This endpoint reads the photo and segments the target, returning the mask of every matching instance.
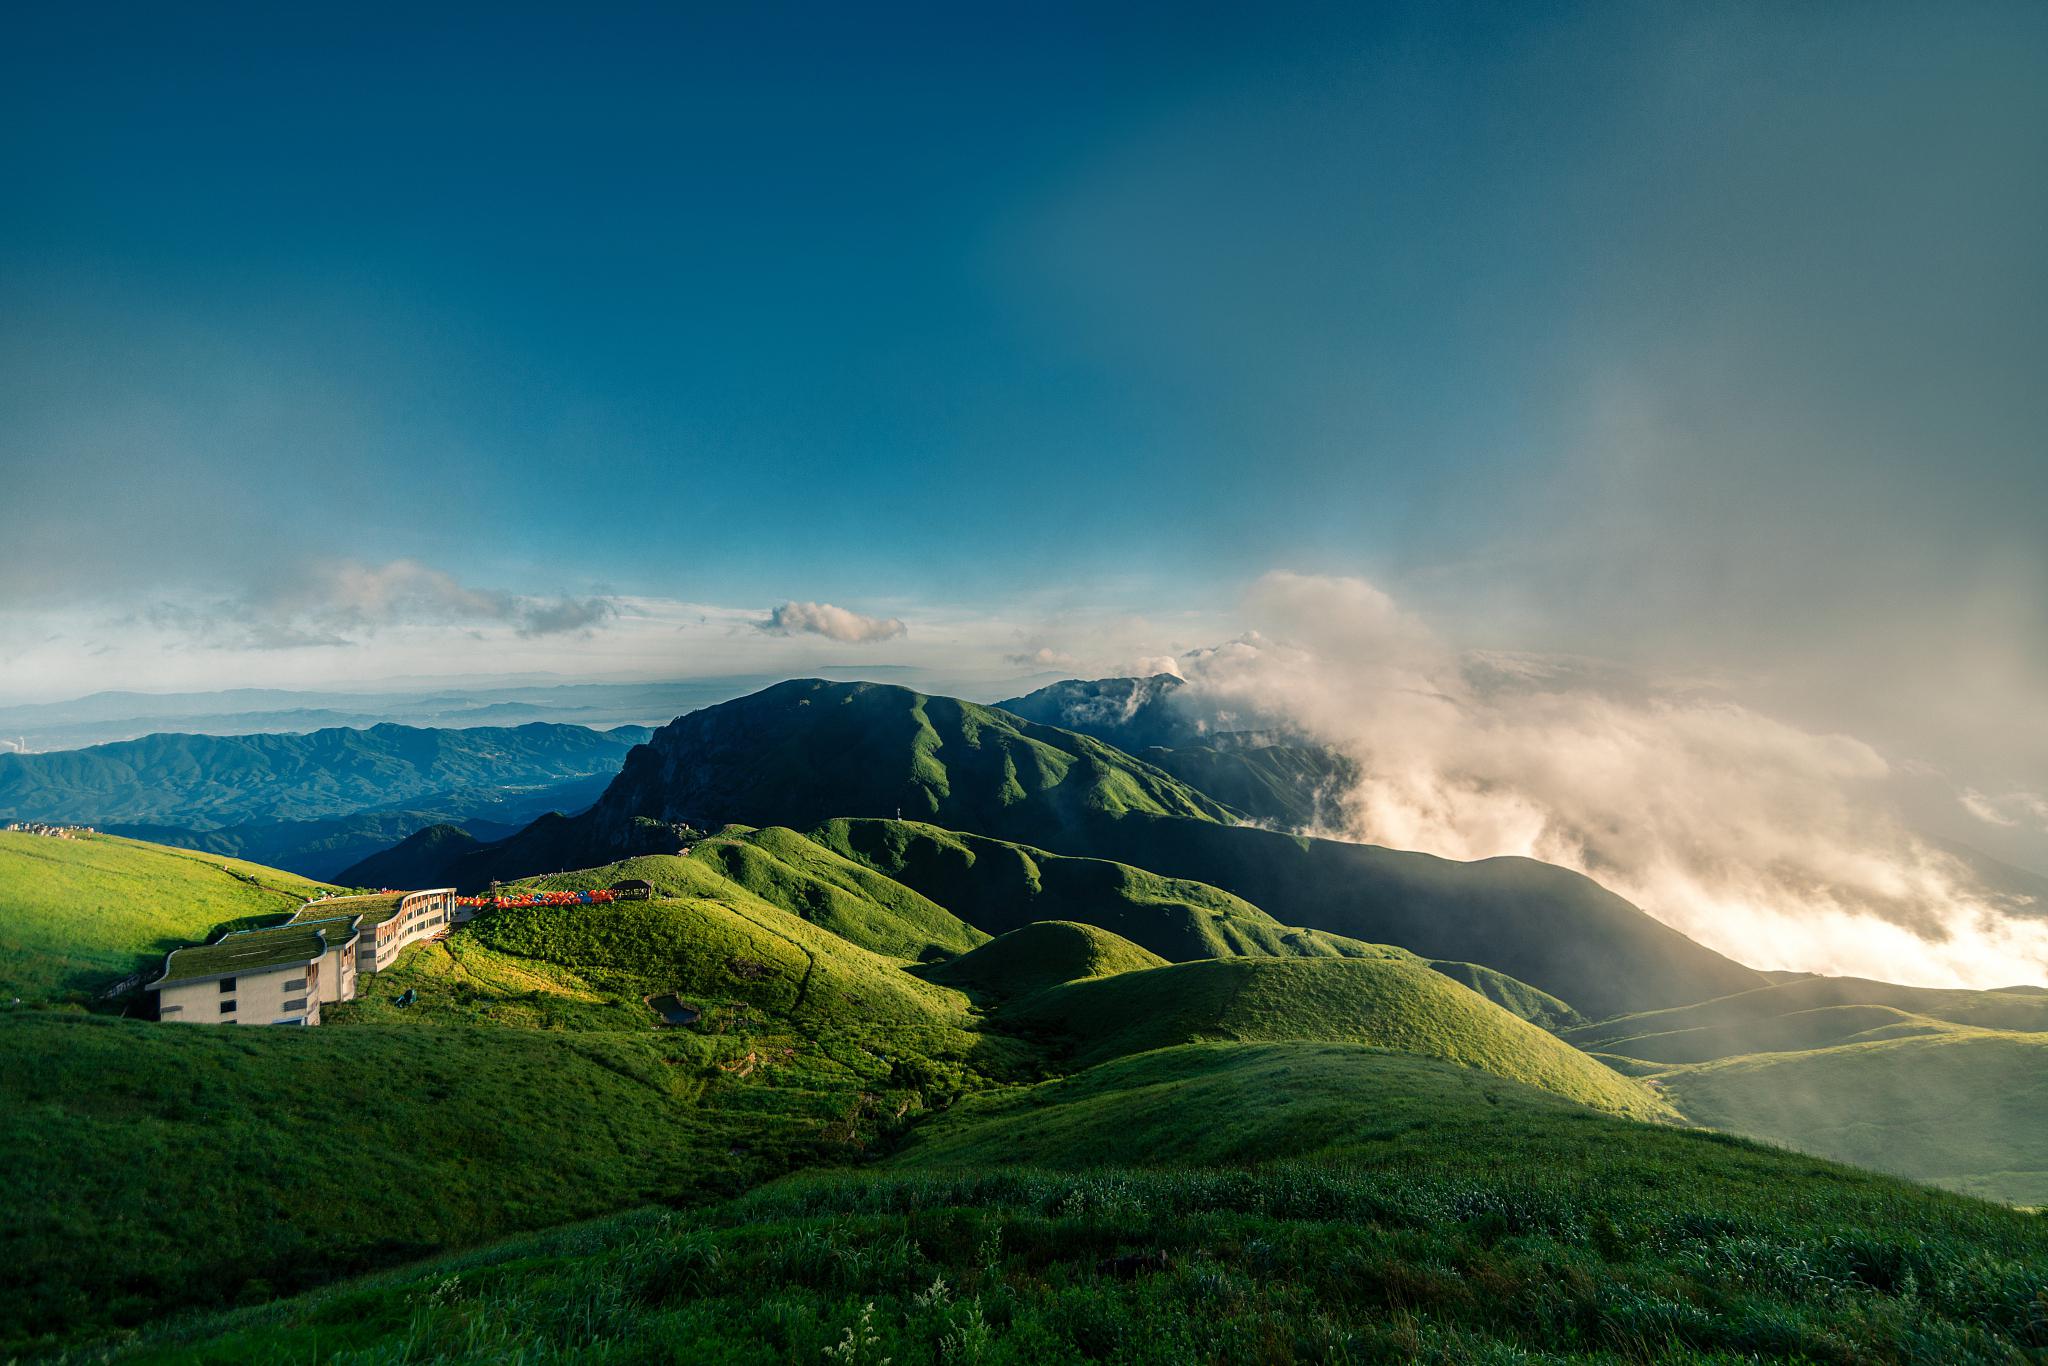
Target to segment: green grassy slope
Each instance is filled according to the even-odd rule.
[[[1475,991],[1511,1013],[1553,1032],[1581,1023],[1583,1018],[1568,1003],[1492,968],[1479,964],[1430,959],[1427,966]]]
[[[323,887],[291,874],[220,857],[101,835],[71,840],[0,831],[0,1001],[18,996],[28,1003],[86,1000],[126,977],[160,964],[162,954],[184,943],[203,941],[214,928],[287,914]]]
[[[0,1254],[28,1270],[19,1294],[0,1294],[0,1349],[56,1328],[131,1322],[178,1304],[223,1302],[634,1203],[738,1186],[797,1163],[852,1158],[884,1134],[989,1078],[1037,1075],[1028,1048],[978,1031],[966,998],[755,897],[704,862],[663,857],[543,881],[596,886],[639,874],[680,895],[655,901],[487,911],[444,943],[416,945],[313,1031],[199,1029],[20,1010],[0,1017],[0,1146],[12,1169],[0,1192]],[[643,997],[674,991],[702,1012],[694,1027],[662,1030]],[[180,1241],[204,1245],[205,1254],[179,1259]]]
[[[789,829],[729,827],[718,836],[695,845],[689,857],[713,865],[722,875],[767,901],[873,951],[900,958],[928,958],[963,953],[990,937],[924,896]]]
[[[1627,1123],[1467,1070],[1345,1045],[1200,1045],[1132,1058],[998,1103],[963,1105],[882,1169],[798,1177],[689,1214],[646,1212],[532,1238],[269,1306],[149,1329],[128,1360],[596,1360],[788,1361],[1237,1363],[1416,1361],[1451,1366],[1578,1362],[2008,1363],[2048,1350],[2048,1221],[1708,1134]]]
[[[1667,1094],[1696,1122],[1959,1190],[2020,1204],[2048,1205],[2048,1034],[1996,1031],[1930,1023],[1928,1030],[1903,1037],[1799,1051],[1768,1052],[1667,1069],[1656,1074]]]
[[[314,1284],[333,1276],[630,1205],[702,1183],[733,1185],[764,1168],[760,1149],[782,1148],[766,1171],[788,1166],[790,1141],[770,1122],[707,1124],[695,1102],[708,1084],[709,1043],[673,1035],[564,1036],[520,1030],[330,1028],[302,1031],[175,1026],[21,1010],[0,1018],[0,1150],[8,1154],[0,1233],[9,1286],[0,1296],[0,1350],[55,1330],[145,1322],[170,1305],[232,1303]],[[727,1154],[737,1140],[758,1152],[745,1160]]]
[[[1083,1066],[1157,1048],[1206,1039],[1249,1041],[1319,1040],[1361,1043],[1468,1065],[1619,1114],[1653,1118],[1671,1113],[1652,1093],[1471,991],[1403,957],[1386,959],[1247,959],[1202,961],[1072,983],[1043,992],[1004,1010],[996,1018],[1007,1027],[1054,1033],[1072,1041],[1074,1062]]]
[[[1164,966],[1167,960],[1113,933],[1095,926],[1065,921],[1039,921],[1011,930],[966,954],[928,967],[923,974],[927,979],[999,1000],[1014,1000],[1069,982]]]
[[[600,981],[624,991],[716,993],[796,1018],[838,1022],[860,1011],[874,1022],[902,1026],[964,1025],[966,1002],[955,993],[918,980],[890,961],[867,952],[765,902],[722,897],[493,911],[472,924],[471,937],[499,952],[572,969],[587,980]]]
[[[811,839],[945,904],[978,929],[998,935],[1038,920],[1068,920],[1102,927],[1170,961],[1229,956],[1337,956],[1378,951],[1377,946],[1348,943],[1340,937],[1292,929],[1241,898],[1199,882],[1162,876],[1116,861],[1058,855],[1016,843],[951,831],[927,823],[839,818],[811,831]]]

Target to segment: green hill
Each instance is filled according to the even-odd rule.
[[[343,875],[346,885],[372,887],[427,887],[445,884],[450,863],[478,847],[480,842],[461,826],[441,821],[415,830],[400,841],[355,863]]]
[[[1107,930],[1091,925],[1062,921],[1039,921],[1014,929],[957,958],[930,966],[922,974],[929,980],[999,1000],[1016,1000],[1064,983],[1165,966],[1167,960]]]
[[[726,878],[767,901],[873,951],[900,958],[933,958],[964,952],[989,939],[987,934],[965,923],[949,910],[898,882],[786,828],[751,829],[730,826],[718,836],[695,845],[690,859],[712,865]]]
[[[214,929],[277,917],[322,890],[324,886],[284,872],[224,858],[103,835],[68,840],[0,830],[0,1001],[20,997],[26,1002],[83,1001],[156,964],[172,947],[207,939]]]
[[[1715,1135],[1618,1120],[1471,1070],[1344,1044],[1197,1045],[1142,1055],[997,1100],[964,1103],[879,1168],[799,1176],[716,1206],[625,1215],[218,1317],[150,1326],[135,1343],[140,1359],[891,1361],[896,1363],[1421,1361],[1446,1366],[1524,1362],[2014,1363],[2048,1348],[2038,1289],[2048,1275],[2048,1221]]]
[[[999,1011],[998,1022],[1008,1028],[1058,1035],[1070,1043],[1074,1063],[1083,1067],[1135,1053],[1201,1040],[1354,1042],[1455,1062],[1542,1088],[1609,1112],[1644,1118],[1668,1117],[1671,1112],[1654,1094],[1471,991],[1402,955],[1383,959],[1238,959],[1202,961],[1079,981],[1047,990]]]
[[[616,995],[653,994],[678,991],[704,999],[744,1002],[820,1030],[842,1030],[867,1035],[882,1031],[910,1031],[929,1050],[967,1026],[967,1003],[961,995],[908,974],[900,962],[882,957],[756,897],[693,860],[675,860],[699,885],[688,897],[561,907],[508,908],[492,911],[473,922],[468,933],[487,947],[519,958],[562,967]],[[637,859],[597,873],[533,880],[535,888],[570,887],[594,880],[600,885],[643,871]],[[973,1042],[962,1034],[956,1045],[963,1050]]]
[[[2030,1205],[2048,1205],[2048,1033],[2020,1033],[1930,1023],[1911,1035],[1807,1050],[1760,1053],[1662,1070],[1655,1075],[1667,1095],[1694,1121],[1813,1153],[1995,1199]]]
[[[1115,861],[1057,855],[1032,847],[911,822],[842,819],[828,822],[811,832],[812,840],[952,908],[978,930],[998,935],[1040,920],[1068,920],[1100,926],[1169,961],[1232,956],[1336,956],[1377,951],[1375,947],[1286,926],[1242,898],[1197,882],[1161,876]]]
[[[1316,745],[1261,736],[1234,738],[1224,735],[1203,744],[1172,748],[1153,747],[1137,751],[1139,756],[1257,823],[1302,833],[1344,828],[1343,796],[1355,786],[1359,775],[1353,762],[1330,749]]]

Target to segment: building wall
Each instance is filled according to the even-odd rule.
[[[239,974],[232,978],[172,984],[158,990],[160,1019],[172,1022],[259,1025],[302,1020],[309,1025],[318,1024],[321,997],[318,964],[302,964]],[[233,1003],[233,1010],[223,1012],[223,1003]]]
[[[358,964],[358,946],[352,942],[332,947],[317,966],[317,996],[321,1002],[344,1002],[354,999]]]
[[[404,899],[397,914],[372,929],[366,927],[361,936],[358,963],[359,971],[377,972],[389,967],[404,947],[440,931],[453,923],[454,895],[449,890],[413,893]]]

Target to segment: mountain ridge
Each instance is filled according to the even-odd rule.
[[[899,812],[931,825],[1071,857],[1105,859],[1230,892],[1284,926],[1406,948],[1426,958],[1482,964],[1563,1001],[1588,1019],[1697,1001],[1765,985],[1764,976],[1692,941],[1579,873],[1521,858],[1462,864],[1421,854],[1298,836],[1236,824],[1231,809],[1162,770],[1091,737],[1017,718],[1004,711],[882,684],[848,684],[800,679],[680,717],[634,751],[600,802],[578,817],[544,817],[508,840],[462,850],[442,863],[416,866],[431,880],[465,887],[683,848],[691,828],[728,824],[814,828],[838,818],[893,821]],[[340,875],[364,882],[384,864],[363,864]]]

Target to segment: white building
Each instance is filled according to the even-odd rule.
[[[211,944],[178,949],[167,955],[161,976],[145,987],[158,993],[158,1016],[161,1020],[200,1023],[318,1025],[322,1004],[354,999],[359,973],[374,973],[388,967],[406,945],[442,932],[459,917],[452,888],[425,891],[328,898],[308,902],[284,924],[224,934]]]

